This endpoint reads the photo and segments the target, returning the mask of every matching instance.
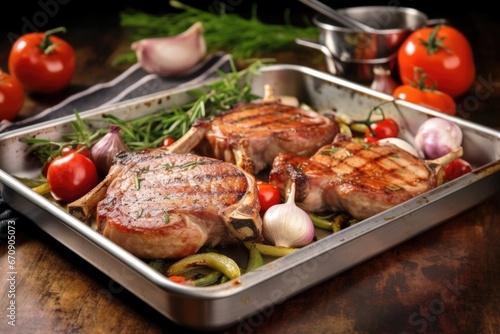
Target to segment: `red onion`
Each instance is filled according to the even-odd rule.
[[[103,177],[107,174],[113,162],[114,157],[120,152],[131,151],[122,140],[119,133],[120,129],[117,125],[110,125],[108,133],[92,146],[91,151],[91,158],[96,166],[100,176]]]
[[[415,137],[415,145],[417,150],[421,156],[427,159],[435,159],[441,157],[458,148],[461,146],[463,135],[460,127],[451,121],[438,117],[434,117],[421,124]]]

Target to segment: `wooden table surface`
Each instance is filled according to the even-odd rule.
[[[221,332],[228,333],[499,333],[500,322],[500,192],[479,205],[388,251],[273,307],[265,315],[242,322]],[[10,299],[5,292],[9,290],[7,249],[5,241],[0,247],[0,333],[174,333],[186,330],[174,324],[127,291],[113,286],[113,281],[42,231],[33,222],[24,222],[16,225],[16,262],[18,274],[15,283],[16,318],[15,327],[8,325],[8,304]],[[108,19],[93,20],[91,24],[83,20],[75,20],[67,23],[69,31],[65,38],[71,41],[77,50],[77,70],[70,88],[54,96],[29,96],[20,117],[32,115],[74,93],[97,83],[109,81],[122,72],[127,66],[113,66],[111,62],[117,54],[128,48],[128,42],[119,26],[115,13],[110,13]],[[470,92],[457,101],[469,111],[463,117],[500,130],[500,64],[498,50],[500,43],[500,22],[486,10],[479,10],[464,11],[454,16],[452,22],[469,37],[474,50],[477,67],[477,79]],[[284,52],[277,57],[278,62],[302,63],[322,69],[324,64],[311,61],[311,55],[298,49],[293,52]],[[6,68],[9,45],[2,30],[0,67]]]

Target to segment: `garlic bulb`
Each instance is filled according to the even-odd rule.
[[[295,183],[292,183],[290,193],[286,202],[282,204],[277,204],[270,207],[263,216],[263,235],[266,240],[276,246],[293,248],[294,247],[301,247],[310,244],[314,238],[314,225],[309,215],[295,204]]]
[[[376,66],[373,71],[374,71],[374,79],[371,84],[370,88],[377,91],[391,95],[396,88],[399,84],[392,78],[390,70],[380,66]]]
[[[110,125],[108,133],[92,146],[91,151],[91,158],[95,165],[101,178],[102,177],[106,176],[113,162],[114,157],[120,152],[131,151],[122,140],[119,134],[120,127],[114,125]]]
[[[203,34],[203,27],[201,22],[196,22],[187,31],[175,36],[151,38],[143,39],[131,44],[131,49],[135,51],[139,62],[145,71],[162,76],[173,75],[178,75],[189,71],[205,57],[207,52],[206,43]]]

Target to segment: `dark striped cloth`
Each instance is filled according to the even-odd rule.
[[[111,104],[128,100],[170,89],[195,85],[205,80],[219,76],[219,71],[227,73],[231,71],[231,56],[226,54],[218,53],[207,58],[186,75],[175,77],[161,77],[147,73],[137,64],[132,66],[120,76],[109,82],[92,86],[86,90],[69,97],[57,105],[43,111],[37,115],[17,122],[0,123],[0,133],[49,120],[72,114],[76,110],[80,112]],[[7,240],[7,227],[10,221],[16,221],[24,219],[22,215],[10,208],[3,198],[0,191],[0,244]]]

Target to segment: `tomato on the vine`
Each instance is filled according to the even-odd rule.
[[[272,206],[281,203],[281,196],[278,189],[272,184],[261,181],[257,182],[258,191],[258,195],[261,208],[260,213],[263,214]]]
[[[81,153],[72,152],[66,155],[56,157],[50,164],[47,171],[47,180],[52,195],[56,200],[67,203],[75,200],[83,196],[96,186],[99,180],[97,170],[93,162]]]
[[[470,163],[461,158],[457,158],[447,165],[446,165],[445,169],[444,180],[446,181],[450,181],[455,179],[472,171],[472,167],[471,167]]]
[[[435,86],[428,86],[426,82],[427,74],[423,72],[423,70],[419,68],[415,68],[415,81],[410,84],[407,84],[399,86],[393,91],[392,95],[396,98],[408,101],[450,115],[456,115],[456,104],[453,98],[449,95],[436,89]]]
[[[24,103],[25,98],[25,94],[22,86],[17,79],[7,73],[0,70],[0,121],[5,120],[12,121],[19,113]]]
[[[38,93],[53,93],[59,91],[68,86],[74,74],[76,63],[76,55],[73,47],[66,41],[53,34],[66,31],[64,27],[61,27],[44,32],[35,32],[26,34],[18,38],[14,43],[10,51],[8,62],[9,71],[22,85],[28,91]]]
[[[397,137],[399,133],[399,126],[397,122],[392,118],[384,118],[383,120],[371,123],[369,129],[368,127],[365,132],[364,143],[373,143],[381,139]]]
[[[437,85],[438,90],[447,94],[454,98],[460,96],[470,88],[475,79],[475,66],[473,54],[471,46],[466,37],[459,30],[447,25],[438,25],[434,27],[422,27],[412,32],[405,40],[399,49],[398,54],[398,66],[400,78],[403,84],[410,84],[414,77],[414,67],[422,68]]]

